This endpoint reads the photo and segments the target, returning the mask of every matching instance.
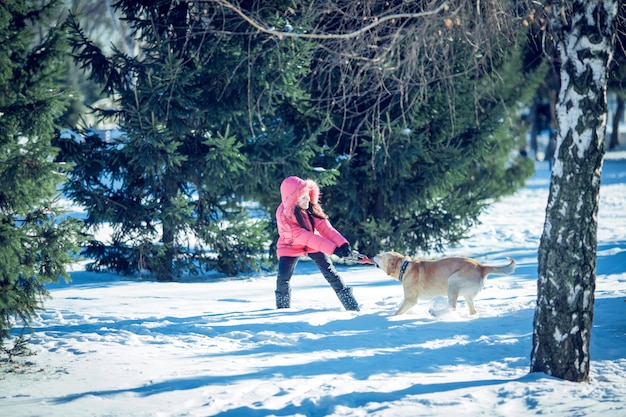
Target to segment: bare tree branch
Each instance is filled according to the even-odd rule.
[[[405,1],[368,0],[356,2],[352,0],[320,0],[312,2],[295,2],[284,10],[277,10],[266,2],[236,3],[231,0],[208,0],[197,3],[199,9],[206,8],[206,13],[213,16],[209,29],[217,36],[269,36],[278,46],[285,41],[308,41],[316,44],[309,74],[298,82],[307,83],[306,90],[314,92],[310,102],[327,117],[325,122],[340,134],[334,138],[338,144],[342,137],[349,137],[350,148],[346,150],[350,155],[355,151],[362,135],[372,136],[385,149],[390,133],[390,126],[409,122],[411,109],[428,100],[433,85],[438,84],[449,91],[450,125],[455,126],[454,92],[460,79],[479,79],[486,74],[493,74],[494,62],[518,41],[524,25],[534,24],[531,19],[543,6],[530,0],[511,1],[507,0]],[[249,67],[256,57],[242,57]],[[476,115],[480,114],[479,99],[474,102]],[[497,100],[498,92],[493,90],[493,99]],[[256,96],[250,103],[259,102]],[[256,112],[251,109],[250,118]]]
[[[252,26],[261,32],[282,38],[287,37],[295,37],[303,39],[352,39],[357,37],[388,21],[407,19],[413,19],[422,18],[438,14],[442,11],[449,11],[449,2],[446,1],[435,9],[417,13],[401,13],[388,15],[380,17],[374,17],[373,22],[353,31],[346,33],[299,33],[295,32],[279,31],[273,28],[266,28],[260,22],[245,14],[242,10],[226,0],[210,0],[210,1],[225,7],[233,11]]]

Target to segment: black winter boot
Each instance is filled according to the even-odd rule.
[[[354,297],[352,292],[352,288],[348,287],[336,292],[339,299],[343,305],[346,310],[351,311],[360,311],[358,304]]]
[[[277,309],[290,308],[290,292],[289,292],[285,294],[275,291],[276,299],[276,307]]]

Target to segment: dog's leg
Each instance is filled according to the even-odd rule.
[[[448,300],[450,307],[454,310],[456,310],[457,302],[460,293],[463,286],[463,276],[457,273],[453,273],[448,279]]]
[[[419,298],[419,293],[413,289],[406,280],[403,283],[403,292],[404,300],[402,304],[395,313],[395,315],[400,315],[405,313],[417,304],[418,296]]]
[[[449,285],[448,292],[448,302],[450,306],[453,310],[456,310],[456,306],[459,293],[457,286]]]
[[[473,297],[465,296],[464,298],[467,304],[469,309],[470,315],[474,315],[477,313],[475,307],[473,299]]]
[[[396,311],[395,315],[400,315],[405,313],[410,309],[417,303],[417,299],[407,299],[405,298],[402,304],[398,310]]]

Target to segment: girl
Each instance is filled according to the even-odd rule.
[[[333,227],[319,204],[320,190],[318,185],[312,180],[305,180],[292,176],[285,179],[280,187],[282,201],[277,210],[276,215],[279,237],[277,244],[277,254],[279,259],[276,292],[276,308],[289,308],[291,291],[289,283],[300,256],[308,255],[318,268],[334,290],[346,310],[359,311],[359,307],[352,293],[352,289],[346,286],[337,273],[329,255],[334,254],[342,258],[351,255],[351,248],[349,242]]]

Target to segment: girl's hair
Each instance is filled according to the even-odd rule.
[[[314,222],[314,217],[322,219],[327,219],[328,217],[319,204],[309,203],[308,209],[304,210],[297,206],[295,206],[294,210],[294,214],[300,226],[308,230],[308,226],[306,224],[304,220],[304,213],[308,214],[309,221],[311,228],[313,228]]]

